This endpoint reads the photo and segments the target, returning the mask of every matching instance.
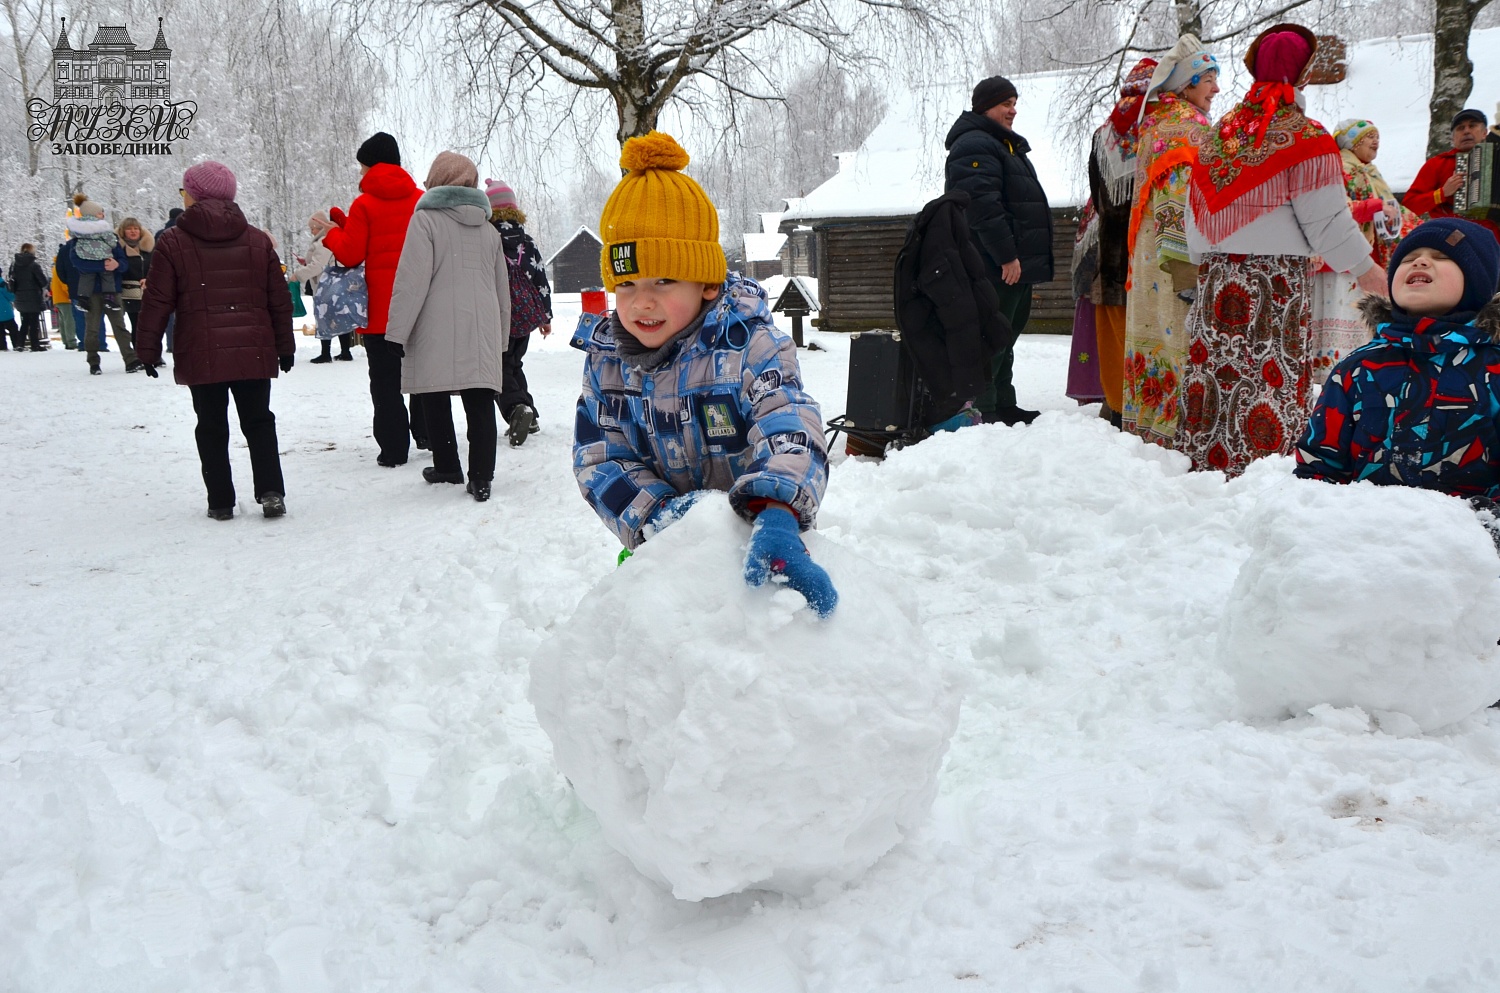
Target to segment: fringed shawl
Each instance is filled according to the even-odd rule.
[[[1174,94],[1165,94],[1148,104],[1139,128],[1138,153],[1136,157],[1135,190],[1128,234],[1129,250],[1133,256],[1140,226],[1150,210],[1152,190],[1166,181],[1175,168],[1194,165],[1199,155],[1198,145],[1209,126],[1209,121],[1192,103]]]
[[[1307,117],[1299,105],[1300,94],[1291,84],[1257,81],[1240,104],[1204,134],[1192,175],[1190,198],[1195,224],[1211,243],[1222,243],[1238,230],[1308,192],[1344,181],[1339,146],[1323,126]]]
[[[1153,72],[1159,63],[1154,59],[1144,58],[1135,65],[1122,83],[1119,98],[1106,123],[1095,132],[1093,143],[1097,162],[1110,202],[1107,206],[1122,207],[1130,203],[1135,180],[1136,164],[1137,123],[1141,115],[1142,104]]]

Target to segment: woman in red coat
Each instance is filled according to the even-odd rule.
[[[228,450],[228,404],[231,393],[250,453],[255,495],[267,518],[285,514],[284,493],[274,415],[269,407],[271,379],[293,367],[296,343],[292,328],[292,300],[271,237],[249,225],[234,199],[237,185],[233,173],[221,163],[206,161],[184,172],[182,191],[185,208],[174,227],[165,231],[157,242],[138,320],[135,348],[148,376],[156,379],[164,329],[175,312],[174,379],[190,388],[198,420],[195,433],[208,499],[208,517],[224,521],[233,517],[235,501]]]
[[[373,412],[373,434],[379,447],[378,464],[389,468],[407,462],[410,438],[415,438],[419,448],[426,448],[425,433],[415,406],[410,423],[400,388],[401,359],[384,339],[397,265],[402,252],[406,230],[422,192],[401,165],[399,147],[393,136],[381,131],[364,142],[355,156],[361,165],[360,194],[347,214],[335,207],[330,212],[331,223],[315,215],[309,224],[341,266],[352,267],[364,263],[369,302],[369,327],[361,331],[367,356]]]

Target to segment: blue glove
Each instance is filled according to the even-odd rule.
[[[826,571],[812,560],[800,537],[798,520],[789,510],[779,506],[770,506],[760,512],[754,523],[744,567],[745,582],[752,587],[762,586],[775,575],[784,576],[788,586],[803,595],[811,607],[822,617],[826,618],[832,613],[838,601],[838,595]]]
[[[643,529],[643,536],[647,538],[654,536],[682,518],[693,505],[709,492],[705,490],[696,490],[678,495],[663,501],[650,515]]]

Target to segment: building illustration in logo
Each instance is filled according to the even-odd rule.
[[[167,45],[160,17],[155,43],[148,49],[137,49],[125,26],[100,25],[93,40],[86,48],[73,49],[69,43],[66,21],[63,17],[61,31],[53,52],[53,101],[96,104],[157,103],[170,101],[171,83],[170,66],[171,50]]]

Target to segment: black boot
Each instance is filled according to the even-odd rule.
[[[351,344],[352,333],[347,333],[339,336],[341,350],[335,358],[340,361],[352,361]]]
[[[325,339],[321,341],[321,355],[309,361],[312,364],[321,364],[332,362],[331,349],[331,341]]]
[[[530,433],[534,433],[536,429],[536,415],[533,409],[527,404],[519,404],[512,410],[506,434],[511,447],[518,447],[523,444]]]
[[[428,483],[433,484],[443,483],[456,484],[464,483],[464,475],[463,471],[451,472],[443,472],[430,466],[422,469],[422,476]]]
[[[258,503],[263,507],[263,517],[268,518],[277,518],[283,516],[286,512],[283,495],[279,493],[272,491],[259,496]]]
[[[471,480],[466,487],[466,492],[472,495],[476,502],[485,502],[490,499],[492,487],[492,482],[489,480]]]

